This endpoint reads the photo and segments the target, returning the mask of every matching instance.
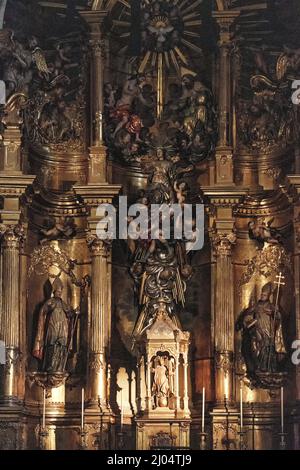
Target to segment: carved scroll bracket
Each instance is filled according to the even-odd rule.
[[[258,275],[262,276],[267,279],[274,275],[276,275],[280,272],[292,272],[292,264],[291,257],[282,246],[266,243],[263,249],[258,249],[256,255],[252,258],[245,261],[246,270],[242,275],[239,281],[239,289],[241,290],[243,285],[247,284],[251,280],[253,276]]]

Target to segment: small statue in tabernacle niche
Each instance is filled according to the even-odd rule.
[[[79,314],[80,314],[79,308],[74,310],[62,300],[63,285],[60,279],[56,278],[53,284],[53,297],[47,300],[43,305],[39,313],[38,324],[36,336],[33,351],[33,356],[41,361],[41,371],[51,374],[58,373],[64,373],[66,366],[69,352],[71,348]]]
[[[154,403],[155,408],[160,407],[166,407],[170,405],[169,400],[174,392],[174,358],[172,358],[167,354],[158,354],[153,360],[153,364],[152,371],[153,375],[152,392]]]
[[[260,299],[256,302],[252,297],[249,307],[243,310],[240,314],[236,324],[236,330],[242,332],[242,343],[241,350],[247,369],[247,374],[252,384],[264,388],[270,388],[282,385],[286,355],[286,351],[282,329],[282,316],[279,306],[279,293],[277,289],[276,301],[275,304],[270,300],[273,293],[272,283],[268,283],[262,289]],[[282,278],[281,275],[277,284],[280,288]]]

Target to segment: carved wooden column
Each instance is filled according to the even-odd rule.
[[[89,335],[89,359],[88,386],[90,403],[93,408],[98,408],[98,398],[100,402],[103,411],[109,411],[109,406],[107,394],[107,361],[109,354],[111,315],[111,271],[110,267],[111,259],[111,250],[108,244],[97,238],[96,228],[98,224],[105,214],[104,210],[99,212],[98,207],[103,203],[108,203],[112,204],[113,198],[120,192],[121,186],[113,186],[106,183],[102,184],[93,184],[91,183],[85,186],[77,185],[74,188],[77,194],[82,197],[89,211],[88,224],[89,233],[87,241],[90,249],[91,259],[91,305]]]
[[[3,207],[0,212],[1,258],[2,268],[1,285],[0,340],[4,341],[6,350],[6,364],[0,372],[0,402],[2,406],[14,404],[18,405],[24,397],[25,381],[25,368],[21,358],[26,355],[24,340],[25,335],[21,328],[24,324],[21,316],[23,309],[20,304],[27,301],[20,296],[21,286],[24,282],[24,275],[21,271],[20,253],[21,243],[25,237],[24,225],[20,225],[21,205],[20,199],[26,189],[33,181],[35,177],[30,175],[23,175],[22,170],[23,166],[21,144],[22,133],[21,128],[23,121],[21,111],[27,100],[26,96],[18,93],[11,96],[5,105],[1,121],[4,126],[3,138],[0,142],[0,195],[3,199]]]
[[[232,259],[232,247],[235,241],[235,236],[232,231],[232,226],[231,231],[220,234],[216,233],[213,237],[213,243],[216,259],[216,282],[215,305],[215,369],[216,391],[216,401],[220,404],[224,404],[225,397],[229,403],[233,402],[234,398],[233,392],[234,388],[233,382],[234,352],[234,305],[233,284],[234,286]]]
[[[107,15],[106,11],[100,10],[103,2],[93,2],[91,10],[80,12],[89,27],[90,59],[91,74],[90,97],[91,121],[92,125],[90,143],[89,172],[86,186],[76,185],[75,190],[78,195],[82,197],[89,211],[88,224],[90,235],[88,240],[91,256],[91,267],[92,289],[89,336],[89,360],[88,385],[91,408],[98,409],[98,399],[103,412],[109,416],[111,412],[107,392],[107,361],[109,353],[111,322],[111,252],[107,245],[97,238],[96,230],[97,226],[104,214],[100,215],[97,211],[98,207],[101,203],[112,203],[113,198],[120,192],[121,187],[109,185],[107,181],[107,161],[106,148],[103,142],[103,113],[104,57],[103,22]]]
[[[103,22],[107,15],[107,11],[93,10],[79,12],[87,24],[89,28],[90,60],[91,79],[90,88],[91,129],[89,169],[88,181],[91,183],[100,182],[105,182],[107,169],[106,158],[106,148],[103,142],[103,120],[104,104],[103,100],[104,84],[104,49],[105,45],[102,32],[103,26]]]
[[[20,243],[23,237],[23,230],[21,225],[1,225],[0,230],[2,246],[2,269],[5,277],[2,280],[2,307],[0,325],[0,340],[4,341],[6,350],[6,365],[1,375],[0,402],[5,403],[18,402],[21,397],[19,396],[18,383],[20,376],[20,361],[21,357],[20,330],[20,301],[19,297],[20,267]]]
[[[91,270],[92,274],[91,279],[91,317],[89,341],[89,367],[88,376],[89,394],[90,400],[93,405],[100,403],[103,410],[107,410],[109,398],[106,393],[107,389],[107,360],[108,334],[110,318],[110,308],[108,304],[108,265],[109,249],[107,244],[97,238],[93,238],[89,244],[91,255]]]
[[[188,355],[184,353],[183,358],[184,380],[184,384],[183,397],[184,411],[186,417],[190,416],[189,406],[189,402],[188,383]]]
[[[21,175],[17,177],[6,175],[0,176],[0,193],[4,201],[3,208],[0,215],[1,219],[0,230],[1,239],[2,285],[2,302],[0,316],[0,340],[4,341],[6,349],[6,365],[0,379],[0,402],[5,405],[7,403],[17,403],[24,398],[25,371],[23,366],[20,362],[26,346],[22,340],[25,337],[19,326],[23,323],[21,317],[21,303],[23,299],[20,298],[20,286],[22,282],[20,266],[20,251],[25,235],[25,227],[19,223],[21,211],[20,210],[20,198],[24,193],[27,186],[33,182],[34,177]]]
[[[219,96],[218,100],[219,118],[219,138],[216,153],[216,185],[228,186],[234,184],[233,171],[232,113],[233,110],[232,101],[232,78],[231,61],[232,41],[233,37],[232,32],[232,27],[235,21],[240,14],[240,11],[224,11],[214,12],[213,15],[219,27],[219,73],[218,82]]]
[[[148,411],[151,410],[151,363],[149,360],[147,363],[147,370],[146,368],[147,374],[147,380],[146,378],[147,386],[147,394],[146,398],[147,408]]]
[[[111,255],[108,245],[97,238],[96,229],[101,217],[97,211],[98,207],[101,203],[111,203],[114,196],[118,194],[121,188],[117,186],[110,186],[107,182],[107,161],[106,148],[103,143],[103,113],[104,57],[103,50],[104,44],[102,30],[104,20],[108,12],[100,10],[102,3],[94,2],[91,10],[80,12],[89,27],[90,59],[91,80],[90,87],[90,103],[92,128],[90,141],[89,172],[86,186],[76,185],[75,192],[83,198],[90,213],[88,220],[89,235],[88,240],[91,256],[91,270],[92,286],[89,337],[89,353],[88,386],[90,403],[92,408],[98,408],[98,399],[103,412],[110,413],[109,400],[107,393],[107,359],[109,354],[111,313],[111,271],[110,267]]]
[[[176,404],[176,408],[179,409],[180,407],[180,397],[179,380],[179,361],[176,357],[175,364],[175,390]]]
[[[213,275],[212,296],[213,306],[212,327],[214,342],[215,386],[215,406],[212,412],[213,442],[214,448],[221,450],[229,449],[232,440],[238,444],[238,414],[235,403],[234,344],[235,325],[234,308],[234,295],[235,283],[233,266],[234,246],[236,239],[234,228],[235,219],[233,211],[247,192],[236,188],[231,189],[203,187],[203,192],[209,198],[210,218],[209,223],[212,248],[212,263]]]

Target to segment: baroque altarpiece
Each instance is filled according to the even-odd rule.
[[[300,448],[300,369],[292,363],[293,342],[300,338],[299,244],[300,240],[300,119],[296,80],[300,80],[299,6],[297,1],[211,0],[84,0],[68,1],[0,0],[0,79],[6,94],[0,107],[0,220],[1,252],[0,343],[5,356],[0,368],[0,449],[147,449],[160,447],[222,450]],[[128,204],[159,205],[203,204],[205,227],[204,248],[191,252],[188,241],[162,238],[100,240],[96,228],[105,224],[105,203],[118,207],[120,195],[127,196]]]

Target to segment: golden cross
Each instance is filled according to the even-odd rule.
[[[285,284],[284,282],[281,282],[285,280],[285,278],[280,271],[279,275],[278,275],[275,277],[279,280],[275,282],[275,286],[276,284],[279,288],[282,284],[283,287]]]

